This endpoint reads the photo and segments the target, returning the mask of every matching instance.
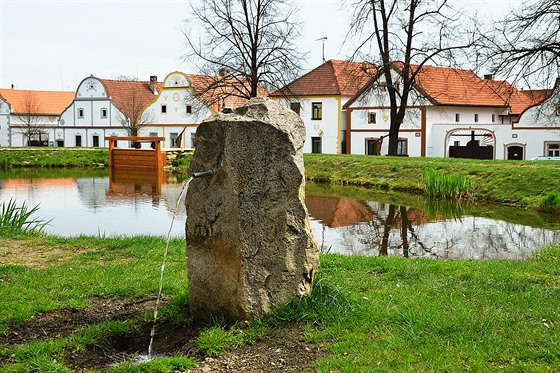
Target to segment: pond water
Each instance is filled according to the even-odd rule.
[[[385,194],[365,189],[330,186],[308,183],[306,190],[306,202],[309,212],[312,231],[324,251],[360,255],[395,255],[409,257],[488,259],[493,258],[521,259],[530,255],[533,250],[560,241],[560,217],[543,215],[523,209],[489,204],[459,205],[428,202],[420,197],[402,194]],[[105,169],[97,170],[16,170],[0,171],[0,201],[6,201],[12,198],[31,207],[39,205],[38,217],[51,221],[45,232],[62,236],[87,235],[103,236],[145,234],[165,236],[168,232],[180,192],[186,176],[144,172],[138,173],[122,172],[112,175]],[[180,202],[171,235],[184,237],[185,213],[184,204]]]

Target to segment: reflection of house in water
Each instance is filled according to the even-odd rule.
[[[145,170],[123,169],[110,169],[109,190],[107,194],[109,200],[115,201],[124,200],[135,200],[142,197],[147,198],[151,198],[153,206],[159,204],[161,196],[162,186],[166,181],[166,173],[162,170]]]
[[[373,213],[367,204],[362,201],[348,198],[318,197],[314,196],[306,196],[305,201],[309,214],[314,218],[319,220],[327,226],[333,228],[357,224],[356,223],[370,221],[373,217]]]
[[[473,206],[468,213],[460,208],[454,208],[454,214],[450,214],[449,206],[443,206],[447,211],[435,211],[440,205],[431,207],[430,214],[425,210],[375,202],[367,202],[341,198],[317,197],[307,196],[306,202],[311,217],[319,220],[310,219],[313,233],[325,249],[331,252],[360,255],[391,255],[408,257],[493,259],[497,258],[518,259],[529,255],[532,250],[560,241],[560,232],[485,217],[477,216]]]
[[[81,178],[75,179],[80,199],[84,205],[95,210],[96,209],[105,205],[107,200],[107,195],[109,188],[109,180],[105,177],[94,177],[92,178]]]

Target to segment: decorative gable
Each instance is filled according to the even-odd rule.
[[[80,83],[76,92],[76,99],[103,98],[107,98],[108,94],[104,85],[100,80],[92,75],[92,76],[86,78]]]

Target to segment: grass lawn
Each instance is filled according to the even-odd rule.
[[[407,259],[392,257],[354,257],[326,254],[321,256],[321,265],[312,296],[284,307],[270,315],[246,325],[222,326],[219,322],[203,327],[195,342],[200,353],[215,356],[226,350],[253,343],[278,327],[282,328],[297,321],[305,322],[305,338],[327,350],[329,355],[314,364],[318,372],[423,371],[531,371],[554,372],[560,364],[560,246],[555,246],[526,261],[491,260],[487,261]],[[69,356],[83,352],[94,346],[105,346],[107,341],[136,332],[149,324],[153,314],[151,306],[123,319],[109,318],[81,326],[68,333],[30,340],[21,345],[9,343],[12,329],[53,313],[69,310],[79,314],[101,300],[107,304],[119,301],[131,304],[154,298],[157,289],[165,239],[156,237],[102,238],[85,237],[67,238],[22,235],[3,237],[0,254],[0,342],[0,372],[52,371],[69,372]],[[158,318],[179,326],[190,324],[184,308],[188,301],[184,241],[175,238],[171,243],[165,271],[163,293],[165,302]],[[106,370],[117,371],[173,372],[185,370],[196,363],[190,358],[178,354],[172,357],[159,358],[147,363],[133,366],[125,364]]]

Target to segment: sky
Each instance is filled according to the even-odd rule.
[[[187,73],[196,73],[195,68],[181,59],[185,52],[183,31],[190,15],[190,0],[0,0],[0,88],[32,89],[37,90],[75,90],[82,80],[91,75],[101,78],[109,79],[125,75],[148,81],[151,75],[156,75],[161,82],[167,74],[177,70]],[[308,71],[323,63],[323,42],[325,59],[346,59],[351,53],[344,42],[349,23],[350,11],[340,7],[341,0],[295,0],[299,8],[299,17],[303,24],[302,35],[299,41],[302,52],[309,52],[304,70]],[[522,0],[470,0],[466,4],[486,16],[499,17],[520,4]],[[465,4],[462,0],[450,0],[459,4]]]

